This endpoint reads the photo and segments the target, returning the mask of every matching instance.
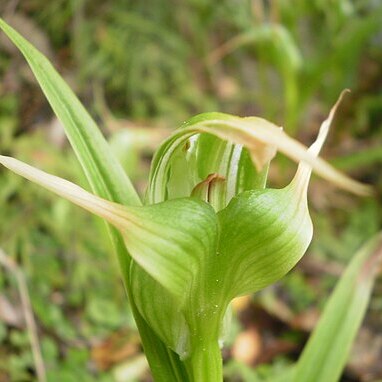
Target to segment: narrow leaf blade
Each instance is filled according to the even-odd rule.
[[[107,199],[127,204],[140,204],[139,198],[129,179],[110,149],[106,141],[95,123],[78,99],[66,83],[53,67],[47,58],[42,54],[9,25],[0,19],[0,27],[24,55],[52,108],[64,127],[71,144],[94,191]]]
[[[295,382],[337,382],[345,365],[353,342],[366,311],[376,276],[380,268],[382,260],[382,232],[374,237],[361,248],[354,257],[338,283],[327,304],[316,328],[310,338],[297,364],[293,380]]]

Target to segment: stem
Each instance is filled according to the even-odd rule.
[[[190,358],[185,361],[186,367],[191,378],[190,379],[195,382],[219,382],[223,381],[221,352],[217,340],[210,340],[201,339],[199,343],[195,348]]]

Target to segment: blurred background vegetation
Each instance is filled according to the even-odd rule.
[[[244,116],[259,115],[283,126],[287,132],[307,144],[311,143],[319,126],[343,88],[350,88],[352,92],[341,106],[323,156],[341,169],[382,191],[382,3],[377,0],[54,0],[1,0],[0,15],[50,58],[96,119],[140,191],[144,193],[151,155],[158,143],[183,121],[195,114],[207,111],[221,111]],[[0,170],[0,246],[16,263],[27,281],[48,381],[150,381],[147,368],[109,244],[100,221],[6,171]],[[253,297],[238,300],[234,307],[236,314],[231,335],[224,350],[226,381],[262,381],[279,372],[298,356],[336,280],[359,245],[381,228],[381,200],[355,198],[316,178],[310,191],[311,211],[316,230],[314,240],[304,260],[290,275],[276,285]],[[0,151],[87,186],[58,122],[23,59],[2,34],[0,40]],[[0,265],[0,381],[35,381],[34,364],[15,273]],[[377,283],[366,319],[355,344],[343,381],[382,381],[382,280]],[[269,184],[280,188],[289,181],[296,167],[282,157],[275,159],[270,176]]]

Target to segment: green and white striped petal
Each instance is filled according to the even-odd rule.
[[[231,298],[237,296],[255,292],[277,281],[293,268],[305,253],[311,241],[313,233],[313,228],[308,209],[307,196],[308,186],[312,168],[308,163],[301,162],[294,178],[288,186],[282,189],[270,189],[247,191],[233,198],[228,207],[218,214],[220,225],[220,238],[218,251],[223,269],[231,269],[227,276],[231,278],[230,284],[234,287],[227,288],[226,294],[231,293]],[[313,157],[318,155],[325,141],[336,110],[344,93],[330,111],[329,116],[322,124],[317,138],[308,151]]]
[[[88,192],[76,185],[60,178],[46,173],[13,158],[0,156],[0,163],[11,170],[67,199],[81,207],[103,218],[120,230],[124,238],[126,246],[132,257],[138,264],[182,303],[188,295],[192,287],[203,274],[201,270],[204,259],[216,253],[217,237],[217,222],[216,215],[211,206],[204,202],[193,198],[176,199],[154,205],[142,207],[128,207],[107,201]]]

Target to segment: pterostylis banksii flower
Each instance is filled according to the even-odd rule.
[[[300,260],[309,245],[313,230],[307,204],[307,190],[312,167],[320,175],[341,187],[359,194],[369,194],[370,188],[341,174],[317,156],[326,138],[338,101],[321,127],[316,142],[308,149],[285,134],[279,127],[259,118],[240,118],[216,113],[198,116],[178,129],[159,149],[153,161],[147,197],[148,203],[142,207],[118,205],[90,193],[72,183],[39,170],[10,157],[0,156],[0,162],[11,170],[67,199],[81,207],[105,219],[121,232],[128,250],[134,260],[130,270],[131,287],[140,313],[163,341],[184,360],[196,381],[221,368],[218,343],[225,314],[229,304],[234,297],[255,292],[280,279]],[[295,176],[289,185],[281,189],[265,188],[266,169],[278,149],[293,159],[301,161]],[[217,357],[204,356],[207,351]]]
[[[222,379],[222,361],[219,346],[230,302],[238,296],[255,292],[283,277],[303,256],[311,240],[313,231],[307,203],[307,190],[312,169],[319,175],[338,186],[359,195],[372,194],[371,188],[340,173],[318,156],[326,137],[338,103],[332,109],[327,120],[322,124],[317,140],[309,149],[283,132],[281,128],[263,119],[255,117],[242,118],[220,113],[209,113],[196,116],[185,123],[168,138],[155,153],[150,172],[149,185],[143,204],[91,118],[65,83],[44,56],[4,22],[0,20],[0,26],[18,47],[28,61],[56,114],[63,123],[69,138],[81,162],[94,193],[89,192],[70,182],[44,172],[13,158],[0,155],[0,163],[16,173],[42,186],[105,220],[121,233],[111,232],[112,241],[118,249],[119,258],[126,287],[155,379],[159,381],[181,381],[214,382]],[[291,184],[281,189],[266,188],[268,165],[278,150],[300,164]]]

